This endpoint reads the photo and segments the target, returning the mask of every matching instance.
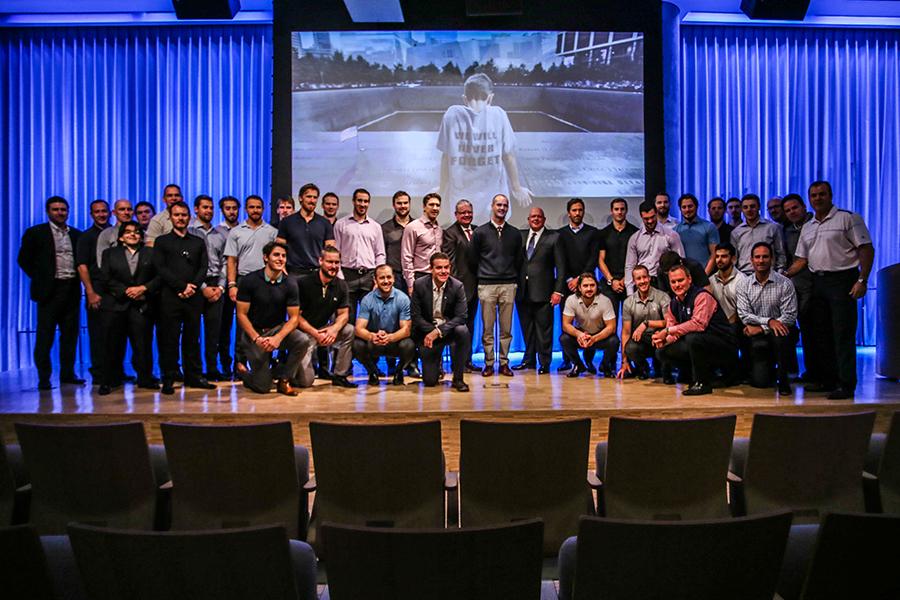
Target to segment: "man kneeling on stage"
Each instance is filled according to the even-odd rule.
[[[404,385],[404,370],[411,364],[415,357],[415,345],[411,338],[411,320],[410,301],[408,296],[394,287],[394,273],[389,265],[383,264],[376,267],[374,274],[376,288],[364,296],[361,300],[355,326],[355,338],[353,342],[353,353],[357,360],[367,369],[369,385],[377,385],[379,381],[378,376],[377,361],[380,356],[399,356],[400,362],[391,383],[395,385]]]
[[[612,377],[615,373],[616,358],[619,342],[616,332],[616,317],[612,303],[606,296],[598,293],[598,283],[593,273],[583,273],[577,280],[576,292],[566,300],[563,312],[562,333],[559,340],[563,350],[565,360],[574,363],[574,367],[566,377],[577,377],[585,372],[596,374],[596,369],[592,361],[598,349],[604,350],[601,369],[606,377]],[[584,361],[579,357],[578,348],[583,349]]]
[[[269,393],[274,379],[277,379],[277,392],[291,396],[297,395],[290,382],[300,363],[303,338],[296,329],[299,310],[299,301],[296,283],[284,273],[287,256],[287,246],[275,241],[266,244],[263,249],[264,268],[250,273],[241,279],[237,294],[236,311],[238,323],[250,342],[245,349],[250,369],[242,375],[244,386],[258,393]],[[271,365],[272,354],[279,349],[279,357],[274,370]]]
[[[430,258],[431,273],[429,277],[421,277],[414,282],[411,303],[412,326],[422,360],[423,384],[428,387],[437,385],[444,346],[451,345],[452,352],[453,388],[463,393],[470,390],[463,377],[470,350],[470,333],[467,327],[467,300],[462,282],[450,276],[451,265],[449,255],[437,251]]]
[[[666,327],[652,334],[653,346],[659,349],[659,357],[663,364],[664,383],[673,384],[672,367],[679,367],[680,374],[691,368],[693,375],[692,384],[682,395],[691,396],[712,393],[711,376],[713,366],[723,366],[727,371],[737,363],[737,344],[734,333],[723,311],[711,293],[693,284],[687,266],[675,265],[669,272],[669,284],[675,296],[666,312]]]

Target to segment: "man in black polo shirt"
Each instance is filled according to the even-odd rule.
[[[331,380],[333,385],[355,389],[356,385],[347,379],[351,369],[351,353],[355,327],[349,323],[349,294],[346,282],[337,278],[341,260],[340,252],[332,245],[324,248],[319,259],[319,270],[315,273],[297,279],[301,310],[298,319],[299,334],[302,340],[300,365],[292,384],[301,387],[309,387],[314,383],[315,373],[312,360],[317,347],[333,347],[336,351],[335,366]]]
[[[187,232],[190,216],[188,205],[181,200],[169,205],[169,214],[174,230],[155,239],[153,257],[153,264],[162,279],[158,328],[160,340],[159,359],[162,372],[162,394],[174,394],[174,381],[178,373],[179,341],[180,337],[185,386],[203,389],[216,388],[203,376],[200,352],[200,319],[203,303],[203,296],[200,290],[207,274],[208,260],[206,243],[202,239]]]
[[[627,296],[625,284],[625,262],[627,251],[628,241],[632,235],[638,231],[637,227],[627,221],[628,203],[622,198],[616,198],[610,203],[611,223],[598,232],[598,259],[599,267],[604,279],[600,286],[600,292],[612,302],[617,317],[621,306]]]
[[[292,275],[302,275],[315,273],[319,268],[319,258],[325,245],[334,245],[333,225],[326,218],[315,213],[320,189],[314,184],[309,183],[302,186],[299,191],[301,210],[281,220],[278,227],[277,241],[288,246],[288,272]]]
[[[78,275],[84,287],[91,365],[89,369],[94,382],[98,383],[105,379],[102,374],[104,360],[102,319],[100,313],[101,291],[97,285],[100,267],[96,258],[96,250],[99,234],[109,226],[110,209],[106,200],[98,199],[90,203],[90,215],[93,222],[92,226],[83,232],[79,238],[75,251],[75,258]]]
[[[242,377],[244,386],[258,393],[268,393],[275,378],[278,393],[296,397],[297,391],[292,388],[290,381],[298,369],[302,355],[303,336],[296,330],[299,311],[299,299],[296,281],[284,274],[288,247],[278,242],[269,242],[263,249],[265,268],[250,273],[240,280],[236,305],[237,319],[249,342],[246,347],[246,354],[251,367]],[[280,350],[277,366],[273,369],[270,364],[274,350]]]

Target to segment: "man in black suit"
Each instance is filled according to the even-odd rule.
[[[585,211],[584,201],[580,198],[572,198],[567,203],[567,213],[570,223],[558,230],[559,238],[557,243],[561,246],[564,262],[563,278],[566,284],[562,291],[564,296],[563,301],[559,305],[561,309],[564,305],[564,299],[576,292],[578,279],[582,273],[594,273],[598,265],[599,249],[599,232],[597,228],[583,222]],[[568,358],[564,357],[563,364],[559,366],[558,371],[566,371],[571,369],[572,365]]]
[[[161,281],[152,263],[152,248],[143,246],[143,230],[137,222],[124,222],[117,228],[119,245],[103,250],[99,279],[104,291],[101,301],[101,316],[103,324],[104,369],[98,394],[105,395],[122,383],[117,375],[121,370],[126,336],[132,348],[132,363],[137,373],[137,384],[140,388],[155,390],[160,388],[152,373],[152,321],[150,313],[153,304],[149,300],[158,290]]]
[[[449,255],[438,251],[430,257],[430,277],[421,277],[414,282],[411,306],[413,336],[418,346],[422,360],[423,382],[426,387],[435,386],[438,381],[441,358],[444,347],[450,343],[452,351],[453,388],[461,392],[470,391],[464,380],[465,364],[471,336],[466,324],[467,316],[465,291],[462,282],[450,276],[451,267]]]
[[[47,390],[52,388],[50,381],[52,366],[50,355],[57,327],[60,329],[60,383],[84,384],[85,380],[77,377],[73,371],[79,330],[79,318],[81,290],[76,270],[75,251],[80,231],[67,225],[69,210],[68,202],[60,196],[52,196],[44,203],[49,222],[28,228],[23,235],[17,261],[20,267],[31,280],[30,297],[37,305],[37,327],[34,351],[34,361],[38,371],[39,380],[38,389]]]
[[[103,381],[104,351],[102,345],[102,320],[100,309],[102,288],[97,283],[99,272],[96,249],[99,235],[109,227],[110,208],[106,200],[98,199],[90,203],[90,214],[93,224],[80,235],[75,251],[76,269],[85,291],[85,301],[91,365],[89,369],[94,384]]]
[[[523,235],[525,257],[517,291],[516,306],[525,341],[525,351],[522,363],[511,368],[518,370],[537,367],[536,356],[540,363],[539,374],[549,373],[552,357],[553,307],[558,305],[563,298],[562,291],[565,286],[563,249],[558,244],[558,232],[545,229],[546,218],[543,210],[538,207],[531,207],[528,218],[529,228]]]
[[[464,199],[457,202],[455,212],[456,222],[444,230],[441,251],[449,256],[451,263],[451,275],[463,283],[467,301],[467,327],[470,333],[474,330],[474,324],[478,303],[477,288],[478,284],[477,273],[470,268],[470,250],[471,240],[475,228],[472,224],[474,214],[472,204]],[[472,345],[470,340],[469,352],[466,363],[466,371],[475,372],[476,368],[471,361]]]

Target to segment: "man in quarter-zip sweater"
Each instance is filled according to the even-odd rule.
[[[509,209],[509,200],[504,194],[496,194],[492,200],[490,221],[476,229],[472,238],[469,258],[472,269],[478,272],[478,295],[482,308],[485,366],[482,372],[483,376],[488,377],[494,374],[495,353],[494,348],[494,324],[498,314],[500,323],[500,343],[499,374],[509,377],[513,376],[508,357],[511,341],[512,317],[518,279],[524,256],[521,233],[518,229],[508,224],[505,219]]]

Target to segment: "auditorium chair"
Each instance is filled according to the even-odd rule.
[[[164,423],[160,425],[172,480],[171,499],[171,529],[176,530],[190,530],[244,527],[263,525],[283,525],[291,538],[303,539],[307,520],[307,494],[302,488],[309,478],[309,456],[306,447],[294,447],[291,422],[278,422],[265,424],[213,426]]]
[[[864,479],[867,510],[871,512],[882,512],[896,515],[900,514],[900,412],[893,412],[888,434],[873,434],[866,463],[866,475]]]
[[[306,543],[288,539],[285,529],[280,526],[223,530],[182,532],[145,532],[108,529],[74,524],[69,527],[69,535],[85,589],[90,600],[150,600],[179,599],[202,600],[256,600],[262,598],[274,600],[315,600],[315,555]]]
[[[625,519],[669,520],[722,518],[730,516],[727,498],[727,480],[729,459],[736,420],[735,414],[715,417],[688,419],[641,419],[610,417],[608,442],[601,442],[596,447],[598,514],[612,518]]]
[[[440,421],[396,424],[341,424],[314,422],[309,424],[316,478],[307,487],[316,491],[307,539],[326,562],[318,536],[318,526],[325,522],[348,525],[414,528],[437,528],[445,526],[445,485],[456,488],[450,477],[445,480]]]
[[[720,600],[725,599],[772,600],[776,588],[791,520],[790,511],[742,518],[688,521],[658,521],[628,520],[588,517],[582,518],[577,537],[568,539],[560,550],[560,600],[664,598],[668,600]]]
[[[30,521],[41,535],[64,534],[68,523],[77,522],[131,529],[152,529],[154,522],[157,500],[157,493],[143,424],[139,422],[92,425],[41,425],[16,423],[15,427],[31,483]]]
[[[828,513],[820,525],[806,525],[793,528],[801,532],[792,531],[778,592],[784,600],[843,600],[853,598],[877,599],[900,598],[900,572],[897,568],[897,554],[900,549],[900,516],[841,513]]]
[[[7,458],[6,446],[4,445],[2,435],[0,435],[0,527],[5,527],[13,524],[13,519],[16,496],[16,486],[11,468]]]
[[[322,528],[323,544],[328,557],[328,589],[322,600],[405,600],[440,599],[493,600],[497,599],[536,600],[542,597],[541,571],[542,555],[542,522],[535,519],[512,524],[480,528],[420,530],[359,527],[324,524]]]
[[[34,528],[30,524],[11,527],[0,528],[0,596],[6,600],[85,600],[85,595],[70,544],[67,536],[46,536],[39,538]]]
[[[795,523],[817,523],[824,513],[834,511],[863,512],[865,508],[862,479],[868,446],[875,418],[875,412],[849,414],[795,415],[755,414],[744,459],[742,446],[737,444],[732,459],[733,474],[729,480],[734,514],[754,514],[776,510],[793,510]]]
[[[539,517],[544,523],[543,551],[546,556],[544,578],[556,578],[556,558],[560,544],[568,537],[576,533],[581,515],[593,514],[592,494],[586,478],[587,474],[591,424],[590,419],[525,423],[517,422],[486,422],[463,419],[460,423],[460,470],[459,474],[460,524],[464,527],[479,527],[513,522]]]

